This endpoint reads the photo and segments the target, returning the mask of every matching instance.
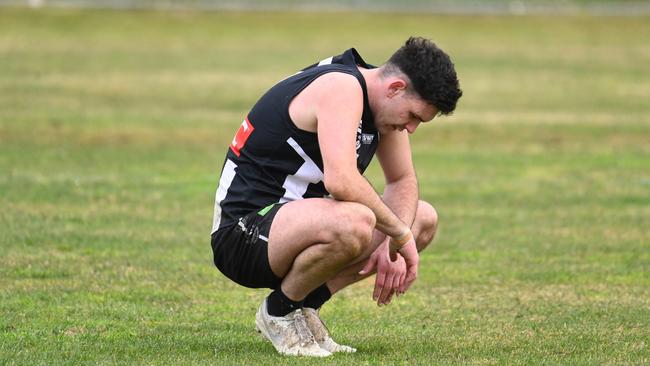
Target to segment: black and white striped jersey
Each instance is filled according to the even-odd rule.
[[[357,78],[363,90],[364,106],[356,137],[357,167],[362,174],[370,163],[378,145],[379,137],[369,105],[365,80],[357,67],[374,68],[363,60],[355,49],[350,49],[340,55],[334,56],[308,67],[273,86],[254,106],[238,130],[227,152],[216,194],[212,232],[235,223],[242,216],[275,203],[281,203],[305,198],[324,197],[329,195],[323,183],[323,163],[316,133],[305,131],[297,128],[289,116],[289,105],[295,96],[318,77],[328,72],[340,72],[350,74]]]

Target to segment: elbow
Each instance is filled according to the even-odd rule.
[[[331,176],[325,175],[324,182],[325,188],[334,199],[342,201],[349,201],[350,199],[351,189],[350,191],[351,186],[345,178],[338,176]]]
[[[417,182],[417,178],[414,172],[411,172],[411,173],[403,175],[397,178],[390,180],[392,179],[387,179],[385,183],[387,187],[394,186],[411,186],[417,188],[418,183]]]

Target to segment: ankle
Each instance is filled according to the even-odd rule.
[[[323,284],[308,294],[304,301],[303,306],[311,308],[317,310],[326,302],[331,298],[332,294],[330,290],[326,284]]]
[[[280,317],[285,316],[290,313],[294,311],[303,307],[303,300],[297,301],[291,299],[285,295],[279,286],[278,288],[271,293],[266,299],[267,305],[267,310],[270,316]]]

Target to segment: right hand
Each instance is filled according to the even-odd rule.
[[[358,274],[365,275],[370,273],[376,269],[375,287],[373,294],[373,300],[377,301],[377,305],[387,305],[391,302],[392,296],[398,292],[400,287],[404,281],[406,274],[406,266],[405,261],[401,255],[393,253],[392,256],[389,250],[388,239],[386,239],[372,254],[364,268]]]
[[[405,293],[416,279],[417,277],[419,261],[419,256],[415,241],[413,238],[397,251],[402,255],[406,263],[407,270],[406,277],[403,283],[399,288],[398,292],[401,294]]]

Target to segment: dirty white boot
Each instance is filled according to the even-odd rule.
[[[316,341],[321,348],[332,353],[341,352],[352,353],[356,352],[356,349],[352,347],[336,343],[331,337],[327,328],[322,320],[320,319],[318,310],[306,307],[302,309],[307,322],[307,326],[313,335]]]
[[[265,298],[256,315],[256,326],[258,331],[266,338],[270,341],[278,352],[286,355],[323,357],[330,356],[332,353],[325,349],[322,349],[315,340],[313,335],[307,326],[305,317],[303,313],[303,309],[298,309],[282,317],[269,316]]]

